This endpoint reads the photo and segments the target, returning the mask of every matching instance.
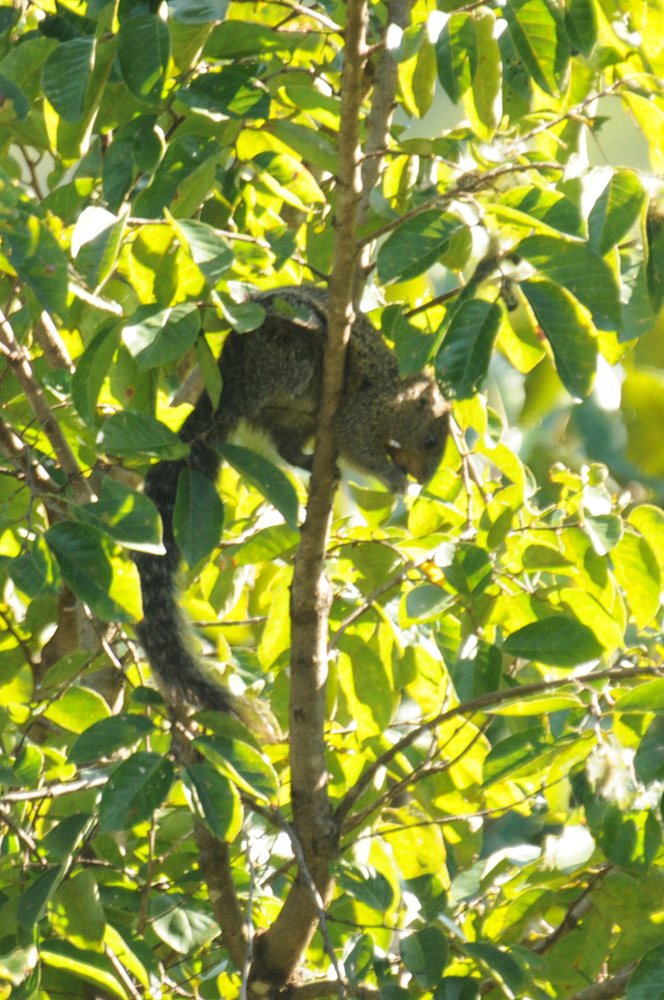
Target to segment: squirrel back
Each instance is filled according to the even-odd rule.
[[[134,553],[142,588],[144,616],[136,631],[168,701],[229,712],[237,711],[234,697],[223,688],[206,679],[187,643],[187,631],[178,605],[177,573],[180,555],[173,533],[173,514],[179,475],[185,464],[215,481],[221,461],[213,446],[224,443],[242,420],[266,434],[286,462],[311,471],[314,455],[303,450],[315,434],[322,389],[323,360],[327,325],[326,314],[327,292],[312,286],[279,288],[253,297],[266,310],[265,320],[257,330],[242,335],[232,331],[225,340],[219,361],[223,389],[215,411],[205,391],[179,431],[181,438],[192,446],[187,459],[157,462],[147,473],[144,492],[155,504],[162,519],[165,556]],[[423,373],[401,380],[396,357],[367,318],[360,313],[353,324],[346,359],[343,394],[337,422],[337,440],[340,459],[382,481],[391,492],[404,493],[410,476],[425,484],[438,468],[447,436],[449,407],[434,380]]]

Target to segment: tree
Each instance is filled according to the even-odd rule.
[[[598,97],[649,143],[652,168],[661,168],[661,3],[528,0],[436,10],[433,2],[319,4],[132,0],[34,4],[0,6],[0,347],[6,361],[0,384],[1,733],[0,996],[17,998],[186,996],[470,1000],[480,997],[649,998],[661,995],[664,967],[661,783],[664,771],[661,597],[664,554],[661,358],[664,241],[657,184],[632,168],[590,166],[587,151],[605,123]],[[218,399],[216,356],[227,330],[250,331],[264,319],[246,289],[327,280],[331,290],[325,390],[311,482],[246,448],[229,449],[218,489],[181,489],[175,526],[186,563],[182,588],[205,655],[257,708],[254,729],[212,712],[178,722],[155,689],[131,630],[142,612],[132,550],[160,551],[160,519],[138,486],[150,461],[179,456],[184,376],[197,364],[199,388]],[[352,309],[360,303],[393,346],[404,375],[432,364],[454,405],[453,429],[440,470],[427,488],[402,500],[353,479],[336,499],[334,420]],[[624,379],[622,409],[592,394],[598,365]],[[266,709],[286,735],[266,741]]]

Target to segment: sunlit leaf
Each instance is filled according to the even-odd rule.
[[[645,192],[642,184],[634,172],[625,170],[615,172],[594,205],[588,218],[589,242],[603,256],[626,235],[638,219],[645,197]]]
[[[547,94],[556,95],[561,90],[566,74],[570,53],[561,13],[551,0],[507,0],[505,14],[511,38],[528,71],[536,82]]]
[[[45,538],[57,560],[63,577],[77,596],[86,603],[104,620],[129,622],[138,620],[141,613],[137,571],[132,563],[120,558],[116,547],[109,537],[90,525],[64,521],[60,521],[47,530]]]

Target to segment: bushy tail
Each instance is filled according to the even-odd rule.
[[[152,669],[167,700],[176,706],[181,704],[227,712],[234,712],[234,699],[230,692],[208,680],[202,672],[196,657],[189,647],[188,637],[189,629],[178,603],[177,575],[181,557],[173,532],[173,516],[180,472],[187,464],[214,482],[221,462],[217,454],[195,437],[210,429],[212,417],[210,401],[203,397],[182,428],[179,435],[186,441],[193,441],[189,460],[158,462],[148,472],[145,482],[145,494],[155,503],[163,522],[163,540],[166,551],[163,557],[138,551],[134,556],[141,583],[144,616],[136,630]],[[221,439],[226,435],[215,427],[215,439]]]

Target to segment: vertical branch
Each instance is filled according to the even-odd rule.
[[[358,257],[357,210],[361,190],[359,124],[364,91],[363,76],[367,56],[366,31],[368,20],[368,0],[348,0],[341,93],[333,264],[331,276],[322,393],[308,505],[295,564],[291,592],[291,625],[290,753],[293,826],[309,875],[323,904],[328,902],[333,884],[329,866],[338,849],[338,831],[328,797],[325,737],[328,617],[331,595],[324,565],[338,475],[335,424],[343,390],[345,354],[353,319],[352,298],[354,276]],[[254,995],[263,994],[266,982],[282,984],[292,978],[319,921],[316,897],[301,868],[278,918],[267,931],[256,939],[252,979]]]
[[[363,95],[363,78],[366,50],[367,4],[362,0],[350,0],[347,10],[340,128],[338,148],[339,170],[337,178],[333,266],[330,281],[327,342],[325,354],[322,395],[308,507],[295,567],[291,595],[292,640],[290,721],[291,729],[291,781],[294,825],[316,884],[321,888],[319,878],[328,868],[325,862],[319,873],[315,855],[334,833],[327,793],[324,733],[327,666],[327,619],[330,601],[329,585],[324,570],[333,501],[337,483],[335,422],[343,389],[345,354],[353,318],[352,291],[358,249],[356,237],[357,211],[361,188],[360,177],[359,121]]]
[[[361,227],[366,221],[371,194],[378,183],[383,169],[385,152],[389,148],[390,130],[396,106],[396,94],[398,83],[398,65],[392,53],[385,45],[381,52],[375,72],[371,109],[366,122],[367,131],[361,173],[362,189],[358,209],[358,223]],[[387,29],[392,23],[404,30],[410,25],[411,0],[390,0],[388,7]],[[358,266],[355,295],[359,298],[371,251],[371,242],[364,245]]]

